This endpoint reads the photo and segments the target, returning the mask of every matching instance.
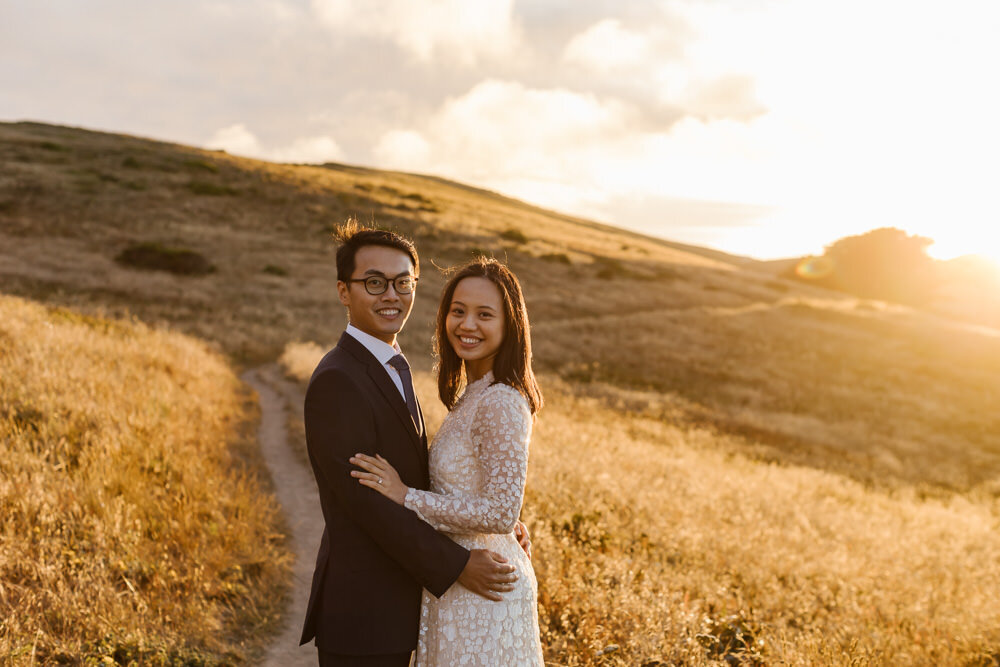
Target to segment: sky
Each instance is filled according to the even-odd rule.
[[[345,163],[433,174],[488,188],[535,204],[674,240],[765,259],[817,253],[837,239],[887,225],[936,240],[929,252],[942,259],[977,252],[1000,261],[1000,89],[995,82],[1000,55],[1000,4],[993,0],[563,0],[130,0],[0,0],[0,120],[32,120],[140,135],[277,161]]]

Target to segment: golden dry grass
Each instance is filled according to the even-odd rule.
[[[288,344],[279,359],[279,363],[287,375],[303,383],[307,383],[318,363],[326,351],[317,344],[312,342],[306,343],[297,342]]]
[[[278,614],[289,565],[276,504],[257,472],[251,400],[224,360],[195,340],[135,323],[97,319],[0,295],[0,661],[4,664],[96,664],[209,664],[239,662],[255,656]]]
[[[697,634],[735,614],[752,630],[767,664],[964,664],[1000,650],[1000,626],[996,614],[1000,600],[1000,505],[956,496],[944,501],[871,489],[828,472],[796,466],[780,466],[725,453],[717,434],[696,428],[684,428],[633,415],[624,426],[621,414],[593,400],[573,397],[572,387],[552,380],[546,384],[552,399],[535,432],[525,518],[533,529],[548,656],[562,664],[587,664],[601,647],[616,643],[622,650],[609,664],[635,664],[651,660],[700,664],[706,655]]]

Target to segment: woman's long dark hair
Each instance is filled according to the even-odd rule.
[[[531,367],[532,356],[529,323],[521,287],[515,275],[503,264],[495,259],[480,257],[459,268],[450,278],[444,288],[438,311],[434,342],[435,353],[438,358],[438,389],[441,400],[450,410],[456,404],[463,380],[464,362],[453,349],[447,337],[446,324],[455,290],[459,282],[466,278],[477,277],[485,278],[497,286],[502,298],[505,320],[503,339],[494,361],[494,383],[501,382],[518,390],[527,399],[532,414],[536,414],[543,404],[542,394]]]

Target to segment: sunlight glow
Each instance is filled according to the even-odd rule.
[[[1000,116],[1000,98],[990,84],[995,63],[1000,61],[1000,4],[978,1],[947,5],[893,1],[877,3],[848,0],[839,3],[775,2],[740,9],[727,5],[674,3],[698,29],[701,37],[689,52],[695,66],[710,72],[740,66],[755,79],[758,98],[769,112],[746,123],[709,122],[698,128],[701,138],[679,125],[665,143],[692,156],[693,172],[702,183],[698,196],[778,206],[782,210],[741,231],[725,230],[718,247],[763,258],[817,252],[835,239],[889,225],[936,240],[930,254],[941,259],[977,252],[1000,264],[1000,205],[995,194],[1000,178],[1000,136],[995,119]],[[712,163],[699,170],[696,154]]]

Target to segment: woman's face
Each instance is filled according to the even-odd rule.
[[[466,370],[471,380],[477,379],[493,368],[493,363],[504,337],[505,319],[502,298],[499,288],[490,280],[480,277],[468,277],[461,280],[455,288],[445,325],[448,341],[458,356],[466,362]]]

